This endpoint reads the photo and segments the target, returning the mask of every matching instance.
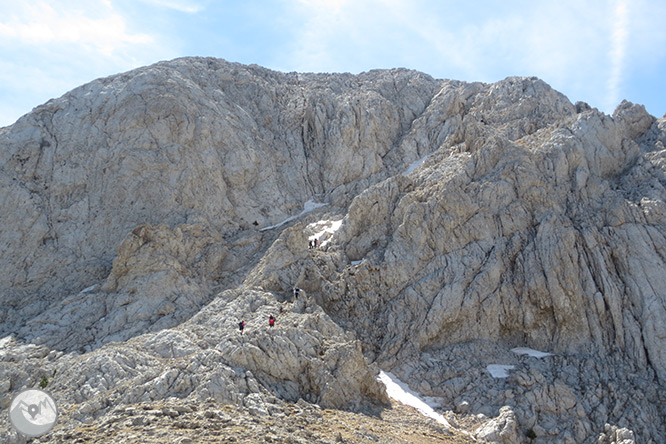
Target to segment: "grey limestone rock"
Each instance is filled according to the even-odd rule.
[[[521,442],[518,437],[518,431],[515,416],[510,407],[501,407],[499,416],[489,421],[477,430],[475,434],[475,437],[483,442],[509,444],[519,443]]]
[[[286,74],[216,59],[188,58],[161,63],[92,82],[36,108],[10,127],[0,129],[0,243],[4,253],[0,259],[0,405],[7,405],[13,392],[46,376],[74,423],[106,415],[119,406],[172,398],[237,404],[259,415],[269,414],[277,403],[303,400],[326,407],[357,409],[369,402],[387,403],[386,391],[375,377],[379,367],[389,370],[450,410],[492,418],[470,432],[493,442],[527,442],[529,432],[542,442],[661,442],[666,436],[662,390],[666,375],[666,263],[666,119],[655,119],[641,106],[624,101],[610,117],[580,102],[575,105],[540,79],[512,77],[490,84],[435,79],[422,73],[400,69],[351,74]],[[525,346],[552,353],[544,358],[519,356],[509,350]],[[486,368],[493,364],[514,366],[506,379],[494,378]],[[311,236],[321,236],[319,248],[307,249]],[[279,320],[273,329],[266,324],[271,313]]]

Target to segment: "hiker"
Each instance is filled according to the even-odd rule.
[[[239,325],[239,330],[241,335],[243,334],[245,323],[246,322],[242,321],[240,323],[239,321],[238,327]]]
[[[269,327],[274,327],[275,323],[275,317],[272,315],[270,315],[269,318]]]
[[[309,240],[308,248],[311,249],[313,248],[314,244],[312,240]]]
[[[318,239],[314,239],[314,248],[318,248],[319,246],[319,241]]]
[[[300,289],[298,288],[294,288],[293,291],[294,298],[297,299],[299,295]]]

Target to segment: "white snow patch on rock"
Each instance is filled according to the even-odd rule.
[[[435,420],[445,426],[451,428],[449,422],[441,415],[435,412],[432,406],[425,402],[425,400],[409,389],[407,385],[401,381],[389,372],[380,371],[378,379],[386,386],[387,393],[389,397],[397,401],[415,408],[426,416]]]
[[[547,357],[553,355],[550,353],[544,352],[523,347],[519,347],[511,349],[512,352],[519,355],[526,355],[532,357],[538,358],[542,358]]]
[[[508,371],[512,370],[516,367],[512,365],[493,364],[489,364],[487,367],[488,372],[490,373],[492,377],[497,378],[505,378],[509,376]]]
[[[426,155],[426,156],[410,164],[406,171],[402,173],[403,177],[408,175],[415,170],[425,162],[430,155]]]
[[[277,228],[287,223],[297,219],[306,214],[318,208],[328,205],[327,203],[318,203],[313,200],[309,200],[305,202],[303,211],[297,215],[288,218],[277,224],[260,229],[261,232],[266,231],[272,229]]]
[[[87,293],[92,291],[96,289],[97,288],[97,284],[95,284],[91,286],[86,288],[87,289],[81,290],[80,294],[81,293]]]
[[[329,242],[331,237],[334,233],[338,231],[342,224],[343,220],[341,219],[336,221],[329,220],[319,221],[315,223],[309,225],[308,228],[319,229],[319,231],[309,237],[309,240],[313,240],[317,239],[320,240],[320,247],[322,247]],[[321,241],[326,235],[327,237],[325,240]],[[324,227],[323,230],[320,228]]]

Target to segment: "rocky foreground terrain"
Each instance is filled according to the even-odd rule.
[[[218,60],[186,57],[91,82],[37,108],[0,133],[0,408],[6,410],[17,391],[44,382],[60,408],[59,422],[50,433],[31,442],[125,442],[570,443],[621,444],[666,442],[666,149],[666,119],[650,116],[642,106],[624,101],[610,117],[581,102],[574,104],[537,78],[509,78],[491,85],[438,79],[403,69],[351,74],[287,74]],[[389,397],[378,370],[389,371],[436,407],[450,425],[439,424]],[[0,434],[6,442],[25,442],[1,415]]]

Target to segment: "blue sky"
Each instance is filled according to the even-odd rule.
[[[503,0],[455,1],[441,0],[189,0],[0,0],[0,126],[7,126],[34,107],[94,79],[181,56],[211,56],[247,64],[253,63],[280,71],[357,73],[377,68],[405,67],[425,72],[435,77],[471,81],[494,82],[511,75],[538,76],[575,102],[581,100],[610,114],[622,99],[645,105],[649,112],[659,118],[666,113],[666,1],[660,0]]]

